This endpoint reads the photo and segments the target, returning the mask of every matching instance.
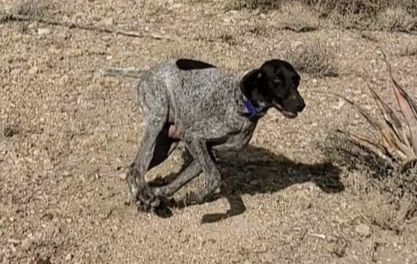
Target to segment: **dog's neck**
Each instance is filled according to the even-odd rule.
[[[242,114],[250,119],[258,119],[266,114],[266,109],[263,107],[257,105],[243,93],[242,92],[241,98],[240,98],[243,103],[244,107]]]
[[[242,105],[243,110],[241,112],[244,116],[252,120],[257,120],[263,116],[264,116],[267,110],[268,110],[267,107],[261,105],[253,99],[250,93],[249,94],[243,86],[241,86],[240,93],[241,91],[239,101],[241,102],[240,105]]]
[[[253,88],[257,86],[258,79],[256,79],[257,74],[253,74],[258,70],[254,70],[249,73],[243,77],[239,84],[240,90],[241,95],[239,99],[243,104],[243,109],[242,114],[251,120],[257,120],[266,114],[268,107],[258,100],[261,97],[256,94],[256,89]]]

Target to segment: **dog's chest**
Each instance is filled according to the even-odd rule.
[[[244,123],[241,129],[238,134],[230,136],[227,142],[230,145],[234,145],[234,148],[239,149],[245,146],[250,140],[251,139],[256,126],[256,123],[252,122],[248,121]]]

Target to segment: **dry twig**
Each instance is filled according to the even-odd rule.
[[[58,20],[36,16],[25,15],[15,14],[10,14],[0,13],[0,23],[3,23],[13,21],[29,21],[42,23],[50,25],[58,26],[62,26],[70,28],[75,28],[83,30],[94,31],[98,32],[115,34],[120,35],[131,37],[140,38],[150,38],[160,40],[174,40],[174,38],[154,33],[142,33],[134,31],[128,31],[114,28],[104,27],[93,25],[84,25],[76,23]]]

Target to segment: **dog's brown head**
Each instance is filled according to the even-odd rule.
[[[245,76],[242,80],[241,85],[242,91],[246,97],[250,100],[255,107],[266,110],[271,107],[274,107],[282,113],[286,118],[295,118],[305,107],[305,103],[298,91],[298,87],[300,83],[300,76],[291,64],[282,60],[268,60],[258,69],[253,70],[247,74]]]

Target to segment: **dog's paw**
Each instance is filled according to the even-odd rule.
[[[157,195],[159,197],[164,197],[168,196],[166,194],[166,188],[163,187],[165,186],[160,186],[162,187],[152,187],[152,189],[156,196]]]
[[[163,218],[167,218],[172,216],[173,214],[170,208],[173,203],[173,199],[169,199],[164,196],[161,196],[155,193],[154,193],[153,189],[148,186],[140,189],[136,196],[136,205],[139,211],[146,212],[152,212],[156,215]]]
[[[135,196],[135,203],[139,211],[149,212],[151,209],[158,208],[161,204],[161,202],[158,196],[154,194],[153,190],[148,186],[146,184],[145,186],[138,188],[138,189]]]
[[[172,216],[173,215],[171,209],[169,208],[172,204],[172,201],[168,199],[164,199],[163,197],[160,197],[160,201],[161,201],[158,207],[153,208],[153,212],[158,216],[163,218],[167,218]]]

